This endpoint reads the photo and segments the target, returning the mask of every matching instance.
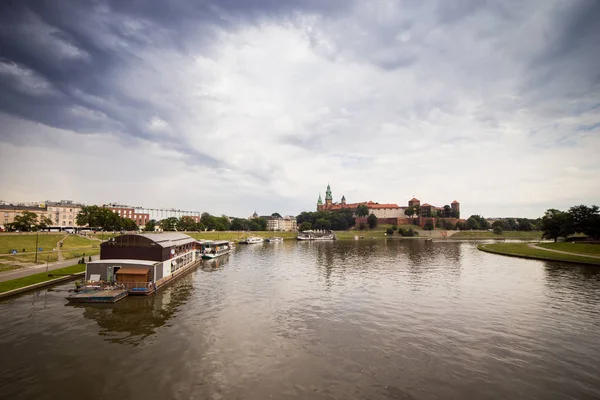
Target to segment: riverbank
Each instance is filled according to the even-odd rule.
[[[22,291],[38,288],[74,278],[70,274],[79,274],[85,271],[86,264],[80,264],[50,271],[51,276],[46,272],[35,274],[20,278],[0,282],[0,297],[4,297],[9,294],[7,292],[13,291],[17,289],[26,289]],[[67,276],[57,276],[58,275],[69,275]],[[18,293],[10,293],[11,295]]]
[[[507,240],[505,239],[514,240],[541,240],[542,235],[542,231],[505,231],[500,234],[496,234],[489,231],[460,231],[455,233],[450,237],[451,239],[470,240],[481,240],[488,239]]]
[[[478,250],[490,253],[507,256],[524,258],[551,261],[556,261],[572,263],[596,265],[600,265],[600,257],[595,257],[585,253],[569,253],[552,251],[551,247],[539,247],[525,243],[496,243],[492,244],[482,244],[477,246]],[[551,243],[547,243],[544,245],[551,245]]]

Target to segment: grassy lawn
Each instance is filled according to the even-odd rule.
[[[99,248],[90,248],[88,249],[81,249],[69,251],[62,251],[63,256],[65,260],[68,259],[76,258],[85,257],[87,261],[89,256],[97,255],[101,253]]]
[[[563,254],[546,251],[542,249],[537,249],[530,247],[525,243],[495,243],[493,244],[483,244],[478,246],[478,249],[483,251],[497,254],[544,260],[574,262],[579,263],[600,265],[600,259],[596,259],[587,257]]]
[[[182,232],[196,239],[213,240],[223,240],[236,241],[241,240],[247,237],[254,236],[265,238],[277,236],[286,239],[294,239],[298,236],[296,232],[282,232],[264,231],[242,232],[228,231],[214,232],[205,232]]]
[[[3,282],[0,282],[0,293],[34,284],[51,280],[57,277],[48,277],[48,273],[44,272],[25,277],[7,281]],[[55,274],[71,274],[85,271],[85,264],[80,264],[73,266],[50,271],[50,273]]]
[[[76,235],[69,235],[63,243],[62,250],[74,249],[93,248],[99,248],[101,242],[97,240],[91,239]]]
[[[35,234],[4,234],[0,236],[0,254],[6,254],[10,252],[10,250],[15,249],[20,253],[25,249],[28,252],[35,252],[36,236]],[[38,247],[42,247],[44,251],[51,250],[56,247],[58,241],[62,239],[65,235],[57,234],[39,234],[38,239]]]
[[[526,232],[518,231],[508,231],[504,232],[500,235],[494,234],[493,232],[485,231],[461,231],[449,237],[452,239],[510,239],[533,240],[537,240],[541,239],[541,232],[537,231]]]
[[[536,246],[554,250],[564,251],[574,253],[590,255],[596,256],[600,256],[600,245],[596,244],[574,243],[541,243]]]

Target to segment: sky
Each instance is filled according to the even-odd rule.
[[[348,202],[371,201],[404,205],[412,196],[439,207],[458,199],[463,215],[539,217],[547,209],[600,202],[600,2],[596,0],[420,0],[410,1],[274,0],[10,1],[3,1],[0,20],[0,199],[8,201],[71,200],[92,204],[115,202],[151,208],[175,208],[238,216],[278,213],[294,215],[314,208],[329,182],[336,202],[344,195]]]

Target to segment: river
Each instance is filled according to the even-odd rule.
[[[240,246],[222,260],[210,260],[155,295],[147,297],[129,297],[114,305],[69,306],[64,298],[74,283],[60,285],[0,302],[0,398],[12,399],[425,399],[600,399],[600,268],[512,258],[479,252],[474,242],[428,242],[420,240],[361,241],[293,242]]]

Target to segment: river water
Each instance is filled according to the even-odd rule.
[[[479,252],[474,242],[427,242],[419,240],[343,241],[324,243],[293,242],[240,246],[225,259],[209,261],[151,297],[129,297],[114,305],[69,306],[64,298],[73,286],[72,282],[0,302],[0,398],[17,399],[429,399],[600,399],[600,268],[518,259]]]

